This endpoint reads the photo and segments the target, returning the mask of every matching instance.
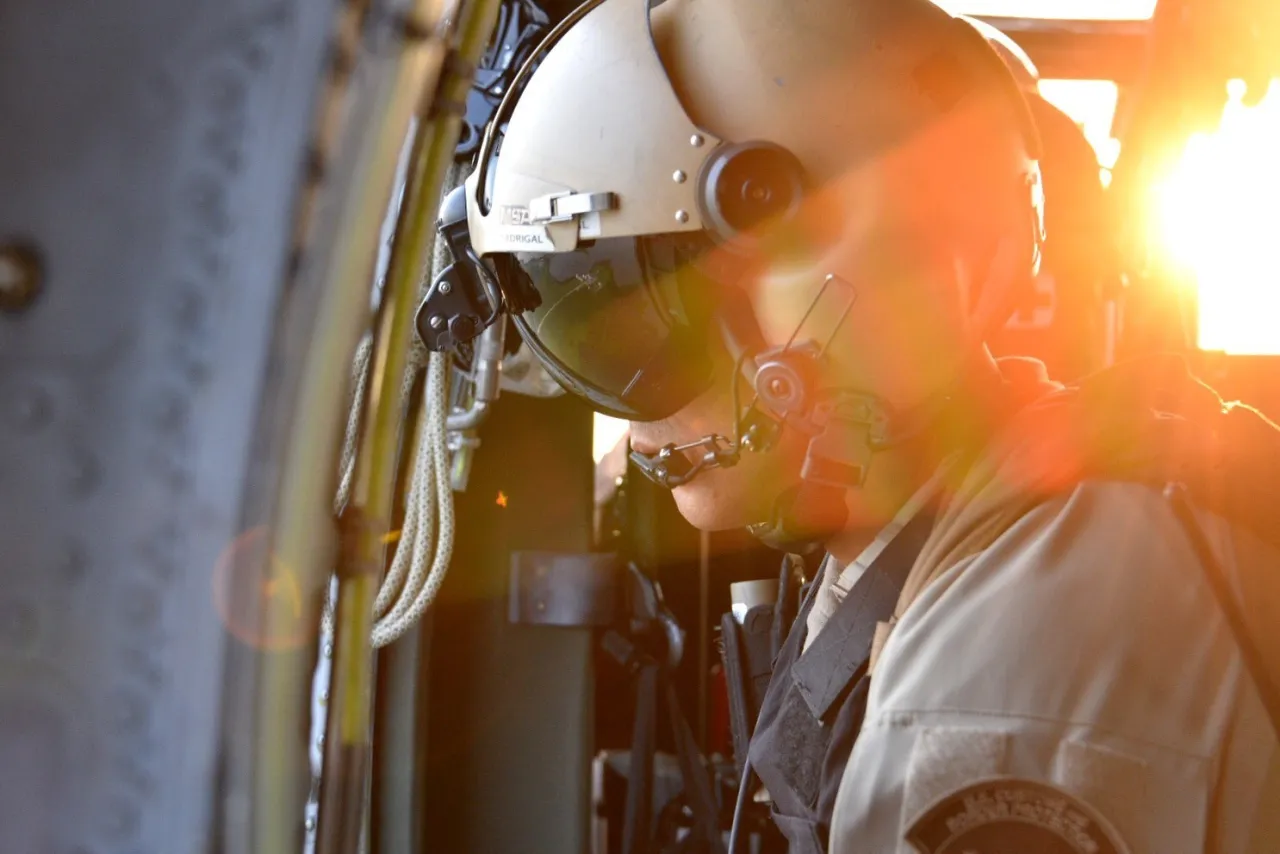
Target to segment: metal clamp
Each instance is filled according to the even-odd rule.
[[[689,482],[702,470],[717,467],[726,468],[734,465],[740,460],[740,450],[729,438],[717,434],[713,434],[683,445],[667,444],[655,454],[645,454],[638,451],[631,451],[630,459],[648,478],[664,488],[674,488]],[[695,463],[690,463],[682,452],[698,448],[705,449],[702,457]]]
[[[567,191],[542,196],[529,200],[530,223],[539,224],[566,221],[582,215],[616,209],[618,205],[616,192],[578,192]]]

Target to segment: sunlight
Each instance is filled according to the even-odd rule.
[[[1100,165],[1104,171],[1104,180],[1109,178],[1109,170],[1113,168],[1118,157],[1120,144],[1112,135],[1113,123],[1118,101],[1118,85],[1110,80],[1072,79],[1042,79],[1039,83],[1039,92],[1047,100],[1074,120],[1080,127],[1097,154]]]
[[[595,413],[593,427],[593,458],[597,464],[616,446],[629,431],[629,425],[627,421],[610,417],[599,413]]]
[[[1238,355],[1280,355],[1280,266],[1275,259],[1280,227],[1275,205],[1280,195],[1280,163],[1275,156],[1280,147],[1280,87],[1275,80],[1260,105],[1250,109],[1241,102],[1246,88],[1241,81],[1233,81],[1228,89],[1230,98],[1218,131],[1194,135],[1170,176],[1155,188],[1161,241],[1172,260],[1192,272],[1197,284],[1199,310],[1198,347]]]

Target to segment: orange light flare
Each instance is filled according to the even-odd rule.
[[[508,506],[508,498],[504,491],[499,491],[495,502],[498,507],[505,508]]]
[[[298,648],[310,637],[314,637],[315,625],[308,615],[304,614],[304,599],[310,599],[313,592],[301,588],[298,576],[270,550],[271,536],[266,528],[259,526],[246,531],[225,548],[215,565],[212,578],[212,603],[227,630],[245,645],[258,649],[275,651]]]
[[[1277,207],[1280,191],[1280,81],[1273,80],[1264,99],[1255,107],[1244,106],[1245,83],[1236,79],[1228,87],[1228,101],[1218,130],[1194,135],[1167,176],[1153,185],[1155,240],[1174,267],[1187,273],[1197,288],[1199,348],[1235,355],[1280,355],[1280,217]]]

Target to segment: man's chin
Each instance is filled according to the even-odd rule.
[[[680,513],[690,525],[701,531],[714,532],[743,528],[749,523],[734,502],[725,501],[708,482],[696,480],[672,490],[673,497]]]

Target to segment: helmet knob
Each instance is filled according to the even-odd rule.
[[[798,366],[784,356],[766,361],[758,367],[754,380],[755,390],[761,401],[768,409],[781,415],[797,414],[806,408],[807,383]]]
[[[732,239],[768,221],[791,219],[798,211],[805,192],[804,170],[796,156],[783,147],[767,142],[749,142],[721,145],[709,156],[700,174],[698,198],[703,220],[713,234],[723,240]]]

